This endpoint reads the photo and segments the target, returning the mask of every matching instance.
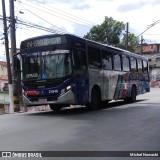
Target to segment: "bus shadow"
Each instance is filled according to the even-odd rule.
[[[92,113],[106,109],[114,108],[130,104],[134,104],[132,103],[127,103],[123,101],[113,101],[115,102],[110,102],[102,107],[100,107],[102,108],[97,110],[91,111],[93,110],[89,110],[84,106],[78,106],[78,107],[76,106],[64,108],[58,112],[50,111],[32,112],[28,113],[25,115],[44,116],[57,116],[64,115],[62,116],[69,115],[84,114]],[[135,103],[135,104],[139,102],[145,101],[148,99],[140,99],[142,100],[137,100]]]
[[[137,100],[135,103],[131,103],[127,102],[129,103],[122,101],[124,100],[121,100],[110,102],[102,107],[104,108],[102,109],[112,108],[119,107],[123,105],[135,104],[139,102],[145,101],[148,99],[139,99],[141,100]]]

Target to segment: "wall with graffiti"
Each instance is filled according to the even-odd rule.
[[[152,68],[150,71],[150,83],[151,87],[155,87],[160,88],[160,68]]]

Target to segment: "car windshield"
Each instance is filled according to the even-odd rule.
[[[71,74],[72,73],[71,64],[70,55],[68,50],[58,50],[54,51],[46,51],[38,52],[26,53],[22,55],[22,66],[23,76],[23,80],[29,80],[34,79],[38,80],[51,79],[65,77]]]

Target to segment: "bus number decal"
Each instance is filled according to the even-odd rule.
[[[56,93],[58,93],[58,90],[49,90],[50,95],[51,94]]]

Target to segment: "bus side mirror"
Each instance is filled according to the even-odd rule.
[[[20,60],[16,57],[18,56],[13,57],[14,59],[14,70],[20,72],[21,72],[20,64]]]

